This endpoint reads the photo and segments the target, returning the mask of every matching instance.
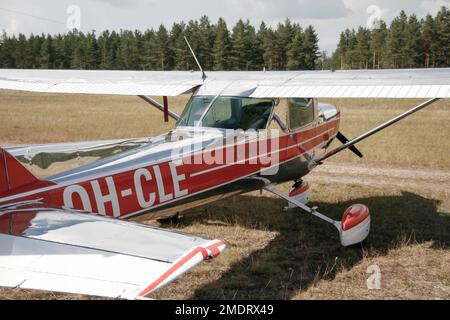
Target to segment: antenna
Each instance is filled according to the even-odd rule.
[[[184,35],[184,38],[194,58],[199,68],[202,73],[202,77],[203,81],[205,81],[207,77],[204,71],[195,54],[187,38]]]

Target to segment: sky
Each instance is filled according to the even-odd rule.
[[[52,34],[68,32],[69,28],[78,27],[83,31],[95,30],[99,32],[104,30],[137,29],[143,30],[158,27],[161,23],[169,27],[173,22],[188,21],[206,15],[215,23],[220,16],[226,19],[229,29],[240,19],[249,19],[256,28],[263,21],[274,27],[280,22],[287,18],[304,26],[313,25],[318,32],[321,50],[331,53],[335,50],[340,32],[347,28],[356,28],[361,25],[370,26],[378,17],[389,23],[403,9],[409,14],[415,13],[419,18],[425,17],[427,13],[435,14],[442,5],[450,8],[450,0],[258,0],[103,0],[0,0],[0,31],[4,30],[9,34],[47,33]]]

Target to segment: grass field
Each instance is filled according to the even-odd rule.
[[[450,299],[450,153],[450,102],[442,101],[362,143],[357,147],[366,155],[362,161],[348,152],[343,153],[306,178],[311,183],[313,202],[324,212],[338,219],[350,204],[362,202],[372,209],[372,234],[363,245],[345,249],[340,246],[337,235],[331,226],[296,212],[282,213],[284,202],[267,193],[256,192],[237,197],[235,201],[225,201],[207,205],[193,210],[176,224],[167,222],[159,225],[206,237],[225,239],[228,248],[219,258],[201,265],[154,295],[158,299],[247,299]],[[169,130],[173,122],[164,124],[160,113],[138,98],[130,97],[37,94],[8,92],[0,92],[0,146],[20,144],[152,136]],[[417,104],[418,100],[331,100],[342,109],[342,131],[350,138]],[[0,299],[82,299],[87,297],[72,295],[13,289],[0,289]],[[378,264],[382,274],[380,290],[369,290],[366,285],[367,267]],[[170,99],[171,108],[180,113],[186,98]],[[290,185],[283,185],[286,192]]]

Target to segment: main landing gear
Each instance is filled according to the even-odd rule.
[[[341,221],[335,221],[317,211],[317,207],[310,208],[305,204],[309,202],[309,186],[300,180],[295,183],[289,195],[287,195],[276,189],[275,184],[269,184],[264,188],[289,202],[289,208],[298,208],[310,214],[333,225],[339,232],[341,244],[346,247],[359,243],[365,240],[369,234],[371,220],[369,210],[367,206],[360,204],[356,204],[349,207],[343,214]]]

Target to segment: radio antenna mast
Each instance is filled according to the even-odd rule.
[[[184,38],[194,58],[199,68],[202,73],[202,80],[205,81],[207,77],[204,71],[195,54],[186,36],[184,36]]]

